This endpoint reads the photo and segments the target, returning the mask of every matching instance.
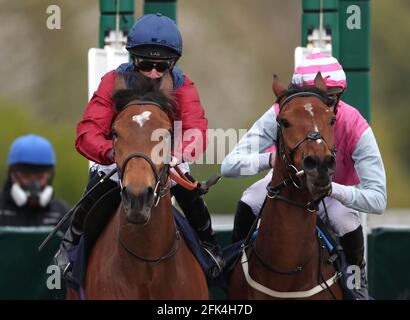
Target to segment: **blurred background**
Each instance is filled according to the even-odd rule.
[[[30,132],[45,136],[54,144],[57,154],[56,195],[73,204],[79,199],[87,179],[88,161],[78,154],[74,147],[76,125],[87,105],[87,52],[90,47],[98,47],[99,0],[78,1],[56,0],[51,3],[61,7],[61,30],[50,30],[46,27],[48,0],[14,1],[0,0],[0,110],[0,179],[4,181],[6,174],[6,158],[10,144],[16,137]],[[272,74],[277,72],[283,83],[289,83],[293,70],[294,48],[300,45],[301,1],[231,0],[216,1],[178,0],[177,19],[184,41],[184,53],[179,65],[197,85],[209,122],[209,128],[227,128],[246,129],[270,107],[274,99],[271,89]],[[410,70],[408,59],[410,31],[410,2],[403,0],[371,0],[371,77],[372,97],[371,122],[386,166],[389,208],[410,208],[409,186],[410,182],[410,124],[410,111],[406,97]],[[244,188],[259,177],[242,179],[223,179],[206,197],[212,213],[233,213],[240,195]],[[219,171],[219,165],[195,165],[192,169],[197,179],[205,179]],[[142,1],[136,1],[136,17],[142,14]]]

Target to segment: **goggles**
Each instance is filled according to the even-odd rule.
[[[144,60],[140,60],[136,59],[136,67],[139,71],[148,72],[154,69],[161,73],[166,71],[167,70],[172,68],[174,63],[173,61],[160,61]]]

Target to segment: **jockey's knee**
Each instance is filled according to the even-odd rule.
[[[330,198],[326,198],[325,202],[326,206],[326,211],[321,204],[318,214],[324,222],[328,220],[328,222],[339,238],[344,235],[357,229],[361,224],[361,220],[359,212],[353,209],[346,207],[341,203],[337,200]]]
[[[266,188],[262,189],[259,187],[257,187],[252,186],[247,189],[243,193],[241,198],[240,201],[246,204],[251,208],[254,215],[258,216],[260,212],[266,196]]]

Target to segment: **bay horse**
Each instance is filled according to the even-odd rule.
[[[169,171],[169,164],[164,164],[165,152],[156,154],[153,150],[159,143],[152,138],[157,129],[172,134],[173,110],[177,104],[169,97],[172,90],[172,80],[169,74],[164,75],[160,84],[139,74],[127,74],[117,79],[123,88],[126,81],[132,81],[135,89],[120,89],[114,96],[118,113],[112,125],[113,144],[121,189],[121,204],[100,236],[92,249],[88,262],[83,295],[88,299],[208,299],[208,288],[205,276],[199,264],[180,235],[174,222],[171,203]],[[171,148],[171,139],[166,139],[164,134],[161,142],[167,147]]]
[[[326,86],[320,73],[318,73],[313,86],[286,90],[274,75],[272,88],[279,104],[277,145],[277,149],[272,179],[267,188],[267,196],[261,215],[259,230],[255,240],[243,248],[241,258],[230,275],[228,293],[229,299],[342,299],[343,295],[338,273],[335,267],[328,262],[329,255],[316,229],[318,204],[329,193],[331,186],[331,178],[336,166],[333,127],[336,118],[330,99],[326,94]]]

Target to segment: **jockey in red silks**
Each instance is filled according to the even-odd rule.
[[[356,291],[358,299],[368,299],[367,280],[365,275],[364,244],[363,231],[361,225],[360,212],[381,214],[385,210],[387,201],[385,172],[381,156],[372,130],[367,122],[355,108],[340,100],[347,84],[345,72],[337,60],[329,54],[321,53],[312,53],[305,58],[295,70],[292,80],[293,86],[313,85],[316,74],[320,71],[327,86],[328,95],[332,95],[337,102],[335,107],[336,117],[334,128],[334,135],[337,152],[336,159],[336,170],[332,178],[332,191],[324,200],[327,210],[320,204],[318,213],[333,234],[339,237],[345,252],[347,264],[359,266],[361,270],[361,288]],[[252,185],[244,191],[238,205],[234,223],[233,241],[237,241],[246,237],[255,219],[259,214],[267,192],[266,187],[272,179],[273,169],[276,153],[277,129],[276,118],[280,107],[275,103],[252,127],[223,161],[221,170],[223,176],[232,177],[257,174],[261,171],[270,169],[266,176]],[[259,145],[259,153],[249,152],[249,146]]]
[[[103,76],[99,86],[89,102],[81,120],[77,126],[77,136],[75,144],[77,151],[93,162],[90,169],[90,177],[86,192],[92,188],[101,178],[101,174],[110,172],[115,166],[113,147],[111,135],[111,126],[116,114],[112,97],[115,86],[116,75],[126,72],[139,72],[149,78],[161,78],[167,70],[171,73],[173,81],[173,97],[177,104],[176,117],[181,121],[182,131],[182,137],[186,130],[194,129],[200,133],[202,139],[194,139],[187,141],[182,141],[182,152],[174,152],[174,157],[178,158],[181,170],[188,176],[189,166],[183,161],[192,161],[199,157],[205,149],[207,144],[206,133],[208,123],[195,85],[175,64],[182,54],[182,37],[174,21],[158,13],[144,15],[137,20],[130,31],[127,40],[126,48],[131,54],[132,62],[123,64]],[[219,246],[215,235],[212,230],[210,215],[203,199],[196,190],[189,191],[174,183],[171,190],[191,225],[199,237],[201,244],[212,257],[216,264],[211,277],[217,276],[224,264]],[[116,173],[111,179],[102,184],[91,193],[75,211],[69,228],[55,257],[56,262],[64,272],[64,276],[69,279],[71,274],[71,268],[67,255],[67,250],[79,243],[83,230],[84,219],[94,202],[118,184],[118,177]]]

